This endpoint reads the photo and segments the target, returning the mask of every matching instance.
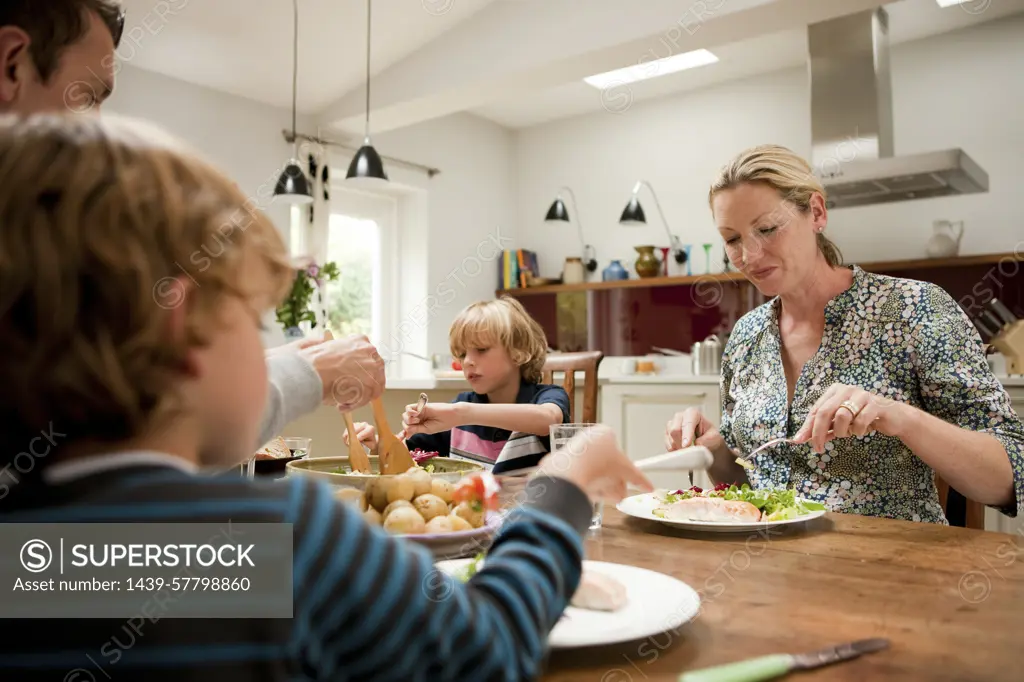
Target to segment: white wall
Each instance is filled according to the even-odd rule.
[[[408,235],[399,252],[409,265],[403,276],[403,313],[393,331],[396,345],[404,343],[410,351],[417,347],[415,341],[426,328],[425,349],[414,352],[448,353],[448,329],[456,314],[469,303],[492,298],[497,287],[500,250],[520,247],[514,236],[517,227],[515,149],[515,135],[506,128],[470,114],[457,114],[373,137],[375,148],[384,155],[435,167],[442,172],[428,180],[422,174],[415,180],[400,167],[388,167],[389,175],[427,189],[409,208],[410,214],[426,214],[423,234]],[[425,270],[411,262],[416,256],[425,260]],[[429,370],[423,363],[419,368]]]
[[[622,114],[601,113],[563,120],[520,131],[517,144],[520,241],[538,252],[543,275],[556,276],[566,256],[579,254],[575,224],[557,230],[542,220],[560,185],[570,185],[577,195],[588,240],[596,246],[601,269],[613,258],[635,259],[634,244],[668,244],[653,201],[645,189],[639,197],[649,220],[645,228],[620,227],[617,221],[636,180],[643,177],[654,185],[673,231],[694,247],[694,274],[704,273],[703,242],[713,242],[712,272],[721,271],[722,249],[706,203],[707,188],[718,167],[744,148],[767,141],[786,145],[807,156],[811,150],[807,69],[799,68],[729,83],[693,93],[636,104]],[[924,257],[933,219],[964,219],[966,231],[961,254],[1012,251],[1024,234],[1018,196],[1024,187],[1024,128],[1020,113],[1024,108],[1024,15],[892,48],[891,63],[896,154],[962,147],[990,174],[990,193],[833,211],[828,229],[849,262]]]
[[[273,221],[288,242],[289,207],[271,201],[277,178],[294,151],[283,139],[281,130],[291,128],[291,112],[168,77],[124,64],[118,74],[115,90],[104,111],[155,122],[179,137],[221,168]],[[283,337],[280,333],[268,334],[267,342],[273,346]],[[299,128],[308,130],[308,119],[299,118]],[[267,321],[274,321],[271,313]]]

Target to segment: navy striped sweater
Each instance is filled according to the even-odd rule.
[[[524,505],[510,514],[488,553],[487,565],[467,584],[438,573],[427,549],[389,536],[383,529],[367,525],[357,511],[334,499],[326,484],[302,476],[279,482],[250,482],[234,477],[198,477],[167,467],[138,467],[104,472],[45,489],[46,506],[10,510],[0,503],[0,522],[280,522],[294,524],[294,614],[292,619],[161,619],[128,623],[124,620],[0,620],[0,680],[75,682],[142,680],[149,682],[202,682],[332,680],[527,680],[539,677],[548,635],[581,579],[582,537],[592,509],[581,489],[562,479],[534,479]]]

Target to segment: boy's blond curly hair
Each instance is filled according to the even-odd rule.
[[[546,336],[542,328],[525,310],[519,301],[509,296],[503,296],[499,299],[471,304],[460,313],[450,327],[449,340],[451,354],[461,361],[465,357],[467,349],[473,347],[487,347],[497,344],[502,346],[509,354],[513,362],[519,366],[522,381],[540,383],[548,349]]]
[[[0,367],[0,411],[6,416],[0,434],[0,464],[7,463],[48,426],[73,441],[98,443],[122,441],[137,435],[173,407],[185,351],[207,341],[225,297],[236,296],[255,306],[256,297],[276,304],[290,288],[294,272],[279,232],[232,181],[158,129],[113,117],[41,115],[26,119],[0,118],[0,347],[5,355]],[[170,339],[168,322],[174,308],[182,303],[187,291],[184,338]]]

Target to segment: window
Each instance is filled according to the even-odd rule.
[[[362,334],[372,338],[380,338],[381,274],[381,243],[380,226],[373,219],[363,219],[334,212],[330,217],[327,242],[327,260],[336,263],[340,272],[340,278],[325,285],[325,291],[328,326],[335,336],[354,334]]]
[[[338,280],[325,283],[323,293],[328,327],[336,337],[352,334],[363,334],[379,345],[391,322],[388,316],[395,305],[391,298],[394,294],[392,263],[396,260],[388,255],[394,250],[398,199],[390,196],[335,187],[331,201],[329,219],[317,223],[318,234],[311,234],[309,253],[315,253],[317,262],[335,262],[339,268]]]

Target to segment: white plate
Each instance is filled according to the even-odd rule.
[[[659,517],[652,513],[653,508],[665,505],[654,493],[646,493],[625,498],[618,503],[616,508],[623,513],[636,518],[654,521],[680,528],[712,532],[740,532],[762,530],[766,528],[795,524],[801,524],[824,515],[825,511],[814,511],[802,516],[792,519],[777,521],[737,522],[672,520]]]
[[[560,649],[606,645],[637,640],[675,629],[694,618],[700,612],[700,598],[697,592],[686,583],[665,574],[627,565],[594,561],[584,561],[584,570],[602,573],[621,582],[627,590],[627,603],[620,610],[613,612],[593,611],[569,606],[550,634],[549,644],[552,649]],[[440,561],[436,565],[449,574],[467,565],[471,559]]]

